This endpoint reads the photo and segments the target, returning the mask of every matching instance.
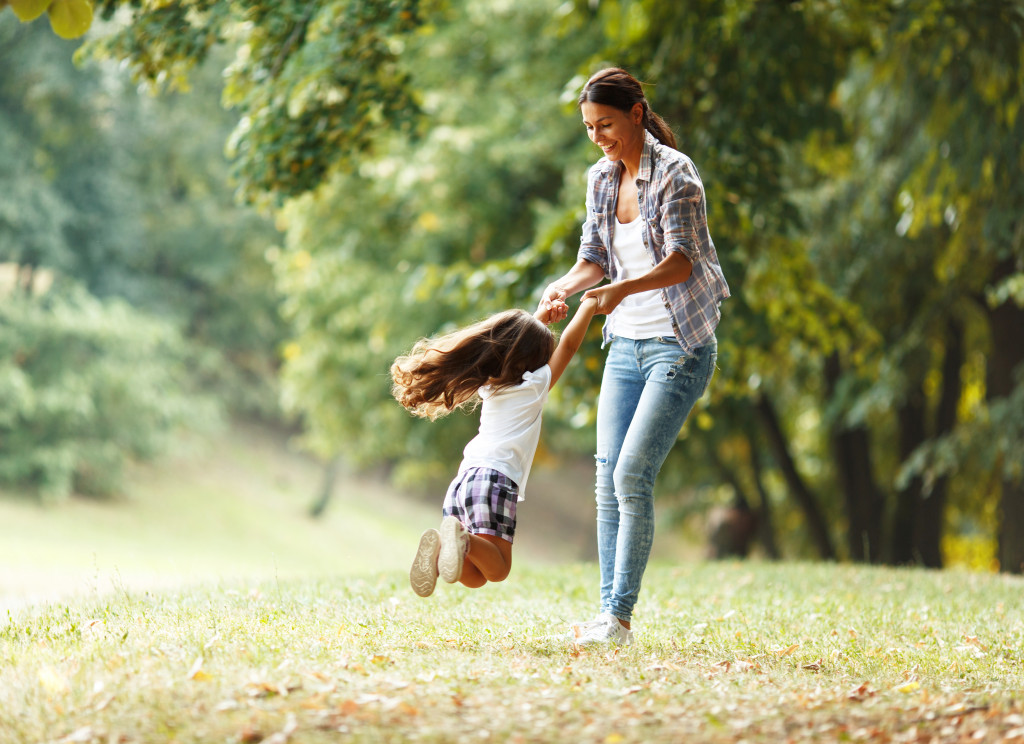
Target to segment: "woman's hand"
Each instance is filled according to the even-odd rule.
[[[591,289],[584,293],[582,300],[592,299],[596,300],[597,304],[595,314],[609,315],[628,294],[628,292],[623,282],[618,282],[601,286],[597,288]]]

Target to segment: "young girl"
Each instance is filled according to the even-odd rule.
[[[415,593],[426,598],[433,592],[439,574],[444,581],[477,588],[490,581],[503,581],[509,573],[516,520],[516,502],[524,499],[528,476],[539,438],[542,409],[550,389],[560,377],[580,345],[598,303],[586,299],[557,342],[546,324],[554,317],[565,317],[566,310],[558,300],[544,303],[533,316],[522,310],[508,310],[440,338],[419,340],[408,355],[398,357],[391,367],[394,397],[413,414],[433,420],[482,399],[479,434],[466,445],[459,470],[444,499],[441,528],[424,531],[410,573],[410,582]]]

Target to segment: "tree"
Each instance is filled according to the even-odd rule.
[[[273,368],[281,330],[265,249],[276,235],[266,220],[233,204],[222,147],[230,127],[215,128],[217,117],[173,100],[138,97],[133,87],[109,65],[79,71],[72,66],[72,47],[36,25],[19,26],[6,13],[0,19],[4,73],[0,83],[0,181],[7,195],[0,209],[0,277],[13,276],[13,282],[0,281],[0,292],[8,311],[0,341],[6,344],[5,431],[0,436],[1,480],[58,498],[72,491],[97,495],[114,491],[125,459],[155,456],[173,431],[187,424],[202,428],[223,410],[212,395],[225,397],[230,411],[279,417]],[[207,80],[219,70],[198,70],[197,90],[210,90]],[[214,113],[219,90],[213,88]]]
[[[386,398],[386,363],[410,338],[509,304],[528,303],[530,293],[571,262],[582,211],[582,176],[593,155],[572,127],[571,103],[586,74],[611,60],[650,80],[653,106],[680,127],[681,145],[702,169],[716,242],[734,293],[720,331],[721,372],[711,400],[701,404],[668,465],[664,486],[712,487],[723,468],[740,469],[735,485],[762,484],[781,525],[803,517],[803,538],[820,556],[939,564],[950,507],[980,519],[973,497],[993,500],[983,477],[968,485],[953,476],[955,464],[998,468],[1003,506],[1001,564],[1015,571],[1021,549],[1019,429],[1006,423],[1019,405],[1021,274],[1021,117],[1021,4],[1010,0],[852,4],[621,0],[554,6],[540,0],[494,19],[494,8],[471,1],[423,4],[341,1],[323,4],[195,1],[134,9],[129,24],[91,48],[127,60],[139,79],[174,87],[219,43],[239,45],[226,96],[240,118],[231,143],[243,196],[278,211],[288,231],[284,247],[272,255],[296,338],[285,347],[287,400],[306,418],[313,446],[327,455],[344,448],[366,462],[435,461],[454,451],[459,419],[429,435],[406,422]],[[584,425],[592,414],[595,359],[575,369],[577,387],[553,401],[563,421]],[[723,446],[717,464],[702,457],[695,426]],[[549,63],[542,80],[530,63],[542,54]],[[562,91],[566,107],[549,106]]]

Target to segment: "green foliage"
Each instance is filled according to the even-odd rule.
[[[8,4],[21,22],[30,22],[44,14],[48,15],[53,32],[62,38],[71,39],[83,36],[92,25],[94,13],[92,0],[3,0],[0,4],[0,12]]]
[[[283,378],[286,406],[301,413],[307,428],[307,441],[321,454],[340,452],[355,462],[394,464],[399,481],[420,486],[449,477],[475,427],[475,417],[461,415],[433,423],[411,419],[390,397],[389,363],[417,340],[511,306],[532,307],[543,280],[569,265],[574,256],[562,235],[578,226],[578,207],[567,222],[551,204],[561,198],[564,162],[575,157],[577,174],[584,173],[578,122],[566,116],[557,81],[570,75],[583,56],[584,41],[572,41],[550,26],[546,2],[526,3],[498,11],[489,3],[473,3],[454,8],[447,24],[417,38],[407,49],[408,58],[432,60],[408,71],[431,122],[419,137],[391,136],[377,155],[363,157],[358,171],[337,173],[315,193],[289,203],[280,213],[287,241],[275,260],[285,314],[295,331],[293,343],[285,345]],[[541,250],[529,247],[537,231],[560,233]],[[544,57],[549,74],[534,76],[529,61]],[[563,266],[545,265],[553,256],[562,260]],[[497,21],[508,33],[491,34]],[[460,74],[471,67],[478,75]]]
[[[59,500],[74,492],[90,495],[110,495],[118,490],[124,464],[130,458],[150,458],[165,449],[169,437],[186,424],[197,426],[214,422],[215,408],[189,384],[191,359],[182,338],[165,322],[142,318],[122,301],[100,302],[78,288],[53,291],[41,299],[16,293],[5,296],[0,308],[0,441],[0,483],[35,488],[45,500]]]
[[[131,7],[131,22],[87,46],[84,53],[126,60],[135,78],[157,87],[188,88],[187,76],[218,42],[228,43],[238,52],[226,75],[225,104],[238,110],[239,120],[228,146],[235,162],[239,191],[246,199],[267,205],[314,189],[334,172],[349,169],[372,148],[382,131],[411,131],[419,110],[407,68],[398,59],[410,38],[437,10],[438,3],[407,0],[334,0],[330,2],[214,2],[203,0]],[[124,3],[105,2],[104,13],[108,16]]]
[[[107,16],[124,6],[130,22],[91,44],[92,52],[124,59],[136,78],[158,88],[183,88],[222,45],[232,57],[223,101],[236,111],[230,147],[242,196],[277,208],[284,244],[269,253],[293,338],[282,344],[284,401],[305,422],[308,443],[319,453],[392,466],[413,483],[448,471],[473,423],[465,417],[430,425],[408,419],[388,397],[387,364],[415,340],[508,306],[532,306],[538,288],[572,264],[582,211],[583,175],[598,153],[586,142],[571,104],[585,76],[606,63],[626,66],[647,82],[652,105],[676,128],[681,148],[699,165],[707,191],[710,227],[734,295],[723,308],[719,371],[711,394],[686,427],[661,482],[679,493],[701,486],[712,500],[745,483],[779,509],[780,523],[797,532],[803,519],[788,502],[777,449],[770,458],[752,410],[766,399],[779,411],[786,453],[838,533],[858,501],[834,443],[853,431],[864,435],[861,465],[884,504],[876,521],[887,521],[908,504],[920,509],[926,481],[948,489],[953,519],[985,525],[997,497],[982,469],[1019,453],[1020,429],[1008,424],[1021,383],[1004,402],[986,401],[994,371],[1007,380],[1019,357],[994,344],[997,315],[1022,297],[1024,172],[1024,9],[1019,1],[881,3],[625,0],[517,3],[344,0],[322,3],[198,0],[143,5],[108,0],[99,6]],[[0,217],[22,252],[49,256],[53,265],[85,265],[59,241],[71,228],[90,235],[76,210],[101,215],[104,190],[80,178],[77,198],[43,189]],[[553,400],[546,433],[551,448],[588,445],[601,356],[590,342]],[[138,265],[171,265],[174,277],[222,297],[237,272],[205,243],[165,229]],[[934,477],[960,458],[972,475],[950,484]],[[0,127],[0,145],[17,148],[18,129]],[[10,159],[30,185],[35,160]],[[233,321],[217,337],[236,335],[243,326]],[[107,293],[112,274],[89,287]],[[185,315],[205,319],[198,302]],[[99,251],[87,267],[107,264]],[[261,274],[244,261],[254,284]],[[712,485],[735,473],[726,489]],[[78,201],[87,190],[98,203]]]
[[[0,452],[5,461],[3,480],[52,494],[116,492],[121,469],[126,459],[152,456],[162,448],[169,433],[184,425],[203,426],[221,410],[280,418],[275,376],[276,348],[282,332],[265,249],[276,234],[266,220],[234,204],[222,149],[231,124],[217,108],[221,70],[211,64],[197,69],[195,97],[145,98],[111,65],[74,69],[71,48],[38,26],[18,26],[7,13],[0,18],[6,72],[0,80],[0,185],[7,195],[0,207],[0,272],[3,288],[42,339],[50,322],[55,339],[79,339],[96,353],[89,363],[54,352],[29,381],[55,403],[47,419],[31,400],[10,408],[11,419]],[[137,363],[120,344],[151,350],[155,367]],[[46,295],[50,284],[77,287],[69,297]],[[68,325],[75,309],[88,308],[87,326]],[[75,419],[82,397],[101,411]],[[0,343],[36,343],[16,338],[12,329],[2,328]],[[123,381],[135,365],[144,376]],[[68,417],[69,433],[60,430],[60,417]],[[103,336],[103,323],[110,323],[109,338]],[[119,403],[118,384],[128,391]],[[21,371],[9,381],[23,379],[29,372]]]

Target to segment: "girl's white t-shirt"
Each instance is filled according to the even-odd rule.
[[[459,473],[473,467],[485,467],[500,471],[519,486],[518,501],[524,501],[527,482],[539,440],[542,410],[550,391],[552,372],[547,364],[535,371],[523,373],[523,383],[495,391],[489,386],[481,387],[478,391],[482,401],[478,434],[464,448],[463,459],[459,467]]]
[[[674,337],[674,332],[661,290],[656,289],[629,295],[616,307],[609,317],[609,331],[615,336],[635,340],[663,337]],[[638,278],[651,271],[653,264],[643,244],[642,227],[642,218],[638,218],[629,223],[623,224],[616,217],[612,253],[619,266],[619,275],[622,280]]]

